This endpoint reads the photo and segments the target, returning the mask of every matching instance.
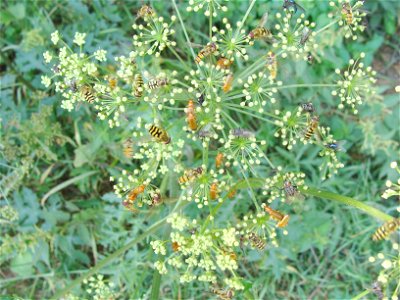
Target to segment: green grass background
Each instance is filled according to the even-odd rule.
[[[50,299],[54,292],[136,237],[159,219],[162,212],[133,215],[121,209],[120,200],[113,195],[109,175],[115,171],[121,156],[122,130],[108,128],[107,124],[98,120],[92,110],[84,105],[70,113],[60,109],[60,96],[40,85],[40,76],[49,71],[44,64],[42,53],[51,46],[50,35],[57,28],[67,40],[72,40],[75,31],[88,33],[86,48],[90,52],[100,47],[108,51],[110,56],[127,55],[132,49],[132,26],[142,2],[136,1],[2,1],[0,14],[1,138],[1,205],[11,205],[19,212],[19,220],[10,224],[2,224],[0,271],[1,295],[17,295],[23,298]],[[305,72],[302,63],[287,63],[281,66],[286,78],[285,84],[316,82],[332,73],[332,67],[343,68],[349,59],[363,51],[366,55],[366,63],[374,66],[378,73],[378,87],[381,99],[371,105],[362,107],[359,118],[332,110],[334,101],[328,90],[302,89],[281,91],[279,96],[293,103],[313,97],[337,139],[347,140],[348,152],[341,158],[346,166],[333,178],[322,182],[317,171],[320,161],[315,150],[306,145],[290,153],[274,143],[274,160],[306,172],[310,185],[353,197],[393,215],[398,199],[381,200],[385,179],[397,180],[395,172],[389,168],[390,161],[398,159],[399,125],[399,96],[394,93],[394,86],[399,83],[399,1],[367,1],[366,8],[369,12],[367,30],[356,42],[347,42],[336,36],[326,36],[323,60]],[[320,199],[306,200],[301,214],[293,216],[288,229],[292,234],[281,239],[281,246],[262,255],[251,250],[240,272],[252,287],[250,295],[258,299],[349,299],[369,287],[378,275],[379,269],[367,262],[369,256],[391,247],[387,243],[372,243],[370,236],[379,224],[376,220],[352,208]],[[148,297],[153,278],[152,262],[156,259],[149,246],[151,235],[101,269],[101,274],[116,284],[115,297],[119,299]],[[206,286],[198,282],[183,286],[178,283],[176,274],[162,276],[160,298],[211,298]],[[320,28],[327,23],[328,1],[302,1],[301,3]],[[260,16],[268,9],[279,10],[282,1],[259,1],[249,18],[246,26],[256,25]],[[207,21],[202,14],[188,15],[182,7],[181,12],[188,28],[207,31]],[[226,16],[233,23],[241,18],[248,6],[248,1],[231,1]],[[160,14],[171,14],[173,10],[170,1],[159,1],[152,4]],[[71,293],[81,297],[89,296],[79,284]],[[249,209],[245,204],[234,208],[238,215]],[[266,138],[276,143],[270,132],[264,132]],[[28,160],[31,166],[25,173],[21,171]],[[161,236],[166,229],[161,228],[154,237]],[[39,204],[46,194],[45,206]]]

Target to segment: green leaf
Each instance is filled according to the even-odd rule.
[[[17,256],[13,258],[10,264],[10,267],[12,271],[13,272],[20,276],[25,276],[34,274],[34,269],[32,263],[32,255],[28,252],[24,252],[26,253],[21,253],[17,255]]]
[[[385,30],[388,35],[392,35],[395,33],[396,29],[396,22],[395,15],[388,13],[387,13],[384,19],[384,26]]]
[[[8,10],[15,18],[20,20],[21,19],[25,18],[25,6],[21,3],[19,3],[12,6],[10,6]]]

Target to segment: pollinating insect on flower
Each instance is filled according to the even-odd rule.
[[[342,78],[337,82],[339,89],[331,92],[333,96],[338,96],[341,102],[338,107],[339,109],[343,109],[347,106],[351,107],[354,114],[358,114],[358,106],[364,102],[369,100],[367,99],[376,95],[376,90],[372,86],[376,81],[375,77],[376,73],[371,67],[365,67],[363,62],[359,61],[366,56],[362,52],[359,59],[351,59],[347,70],[343,71],[336,69],[335,72]]]
[[[227,278],[224,271],[228,271],[234,278],[238,278],[235,271],[238,267],[237,261],[238,249],[240,245],[238,233],[234,227],[220,228],[215,228],[211,231],[207,230],[201,230],[197,220],[190,221],[178,214],[174,214],[166,220],[172,227],[172,231],[168,240],[158,240],[151,242],[153,248],[155,253],[164,257],[163,266],[156,266],[160,273],[178,271],[180,275],[180,282],[190,282],[196,279],[206,282],[215,282],[223,278]],[[228,285],[234,289],[242,289],[240,282],[235,284],[233,281]]]
[[[204,15],[207,17],[217,17],[218,13],[218,11],[222,11],[225,12],[229,9],[223,4],[228,3],[228,0],[189,0],[188,5],[186,9],[189,12],[194,11],[192,12],[197,12],[204,9]]]
[[[330,133],[330,127],[325,127],[319,126],[319,133],[321,140],[316,143],[321,145],[322,149],[318,154],[324,159],[322,163],[319,167],[321,173],[321,177],[324,181],[327,178],[329,178],[338,173],[338,170],[344,167],[344,163],[340,162],[337,156],[339,152],[345,152],[343,145],[344,141],[336,141]]]
[[[277,173],[266,179],[264,187],[263,195],[267,197],[267,202],[271,204],[274,200],[279,199],[283,202],[287,202],[300,201],[304,200],[304,197],[299,190],[299,186],[303,189],[307,189],[307,187],[304,183],[305,173],[295,173],[293,172],[283,173],[281,167],[279,167],[273,172]]]
[[[159,17],[155,16],[144,19],[146,25],[140,24],[135,24],[132,26],[136,33],[133,37],[133,44],[136,48],[135,53],[140,56],[151,55],[155,54],[155,57],[159,57],[162,51],[167,47],[176,47],[176,42],[169,39],[175,34],[175,30],[171,28],[173,24],[176,19],[177,18],[173,15],[170,23],[165,22],[163,17]]]
[[[330,8],[331,7],[335,10],[328,14],[328,17],[332,18],[337,20],[339,25],[343,28],[345,38],[351,38],[355,41],[357,38],[356,31],[362,32],[366,29],[363,20],[366,15],[366,13],[362,8],[364,4],[364,1],[354,1],[354,4],[352,5],[350,0],[339,0],[335,1],[329,1]]]
[[[289,12],[285,11],[285,15],[278,13],[275,15],[279,23],[275,25],[275,29],[279,32],[274,36],[273,47],[281,50],[281,57],[285,58],[289,55],[297,59],[302,59],[306,60],[309,52],[313,53],[318,46],[314,38],[315,34],[314,30],[316,24],[305,19],[305,15],[301,14],[296,20]]]

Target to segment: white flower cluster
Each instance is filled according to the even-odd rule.
[[[283,15],[280,13],[275,14],[279,24],[275,24],[275,28],[278,32],[275,36],[275,40],[272,47],[281,49],[281,57],[285,58],[290,55],[297,59],[300,58],[306,60],[309,52],[313,52],[319,47],[314,38],[316,34],[313,30],[315,28],[316,24],[305,19],[305,15],[301,14],[296,20],[289,11],[285,11],[286,15],[282,16]]]
[[[167,255],[166,254],[166,249],[162,241],[154,240],[156,241],[151,241],[150,244],[151,245],[153,249],[155,254]]]
[[[170,28],[176,19],[174,15],[171,18],[171,23],[169,24],[165,22],[163,17],[154,17],[145,19],[145,25],[139,24],[140,25],[134,24],[133,29],[137,31],[137,34],[133,35],[133,44],[136,48],[135,53],[140,56],[149,55],[155,55],[155,57],[159,57],[162,51],[167,47],[176,47],[176,42],[169,39],[175,34],[175,30]]]
[[[247,81],[244,82],[242,91],[245,96],[245,100],[240,103],[241,106],[247,106],[251,108],[255,107],[259,113],[264,112],[264,108],[267,103],[267,100],[273,104],[276,102],[276,98],[274,96],[277,92],[276,86],[281,85],[281,81],[274,85],[274,80],[264,72],[258,72],[248,76]],[[241,80],[238,82],[241,83]]]
[[[336,74],[340,75],[341,79],[337,82],[339,89],[331,92],[333,96],[338,96],[341,102],[338,107],[340,109],[344,109],[346,105],[351,107],[354,114],[358,113],[357,107],[370,97],[376,94],[376,90],[372,87],[376,81],[375,77],[376,73],[371,67],[364,68],[364,64],[358,60],[351,59],[349,62],[349,66],[347,70],[342,72],[338,69],[335,70]],[[366,53],[361,53],[360,58],[364,58]]]
[[[188,5],[186,9],[189,12],[193,11],[194,12],[198,12],[198,11],[203,9],[204,7],[204,15],[208,17],[212,16],[217,18],[217,14],[218,10],[225,12],[228,10],[227,6],[221,4],[221,3],[226,2],[228,2],[228,0],[189,0]]]
[[[275,115],[281,115],[281,119],[275,120],[275,125],[281,128],[275,132],[274,136],[281,139],[283,145],[289,150],[291,150],[303,136],[308,124],[308,116],[302,113],[300,106],[296,111],[292,112],[290,111],[282,112],[282,115],[279,110],[275,110]]]
[[[177,230],[179,231],[183,231],[188,225],[189,224],[187,219],[183,217],[180,214],[174,213],[167,219],[167,223],[170,223],[172,228]]]
[[[397,181],[397,183],[390,180],[387,180],[386,182],[386,186],[387,188],[382,195],[382,198],[387,199],[390,197],[395,196],[400,197],[400,177]],[[399,175],[400,173],[400,169],[396,161],[393,161],[390,165],[391,168],[396,170]]]

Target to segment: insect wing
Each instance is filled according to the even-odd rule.
[[[264,13],[258,25],[258,27],[264,27],[264,26],[267,22],[268,21],[269,13],[267,12],[265,13]]]

